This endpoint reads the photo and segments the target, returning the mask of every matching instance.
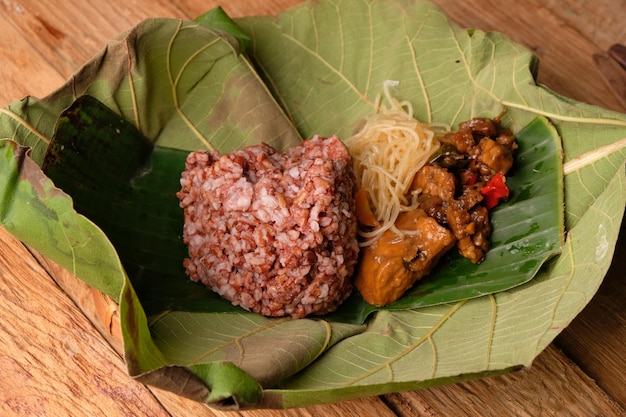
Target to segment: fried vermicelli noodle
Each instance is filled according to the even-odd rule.
[[[380,225],[372,230],[364,230],[360,227],[359,234],[365,239],[360,245],[365,246],[372,243],[386,231],[390,229],[401,234],[394,224],[400,212],[416,209],[417,205],[416,198],[419,190],[408,196],[407,192],[417,171],[428,162],[431,156],[438,150],[440,145],[437,136],[446,128],[423,123],[413,117],[413,110],[410,102],[397,100],[389,93],[389,86],[398,84],[388,80],[383,87],[384,98],[389,106],[382,105],[381,99],[377,100],[377,111],[365,119],[363,127],[345,142],[352,156],[355,173],[359,187],[366,191],[371,210]]]

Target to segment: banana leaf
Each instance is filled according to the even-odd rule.
[[[167,19],[149,19],[117,38],[55,93],[43,99],[28,97],[0,111],[0,135],[4,158],[0,159],[2,224],[13,234],[119,302],[126,362],[130,374],[137,379],[216,406],[235,408],[304,406],[406,389],[414,389],[500,373],[528,365],[592,298],[611,261],[626,199],[624,176],[626,116],[566,99],[536,84],[537,63],[530,53],[499,34],[458,28],[432,3],[420,1],[325,1],[304,4],[274,17],[252,17],[235,21],[246,35],[242,37],[223,13],[198,20],[212,26]],[[363,325],[335,320],[270,319],[239,311],[202,312],[202,298],[191,300],[188,308],[151,292],[150,281],[127,265],[135,261],[117,252],[122,240],[111,227],[106,234],[95,219],[76,213],[81,204],[59,190],[40,168],[61,114],[83,95],[92,96],[136,128],[144,139],[130,141],[150,151],[138,164],[169,172],[181,152],[207,147],[226,152],[263,140],[282,150],[315,133],[349,135],[362,117],[370,112],[376,95],[387,78],[400,81],[399,95],[412,101],[419,119],[454,124],[474,116],[491,117],[507,107],[504,123],[515,131],[547,130],[527,149],[541,149],[562,136],[564,175],[550,181],[556,196],[563,180],[566,239],[561,254],[539,268],[543,260],[559,250],[552,245],[534,265],[526,265],[535,279],[506,289],[424,307],[359,313],[368,318]],[[141,193],[154,178],[150,175],[133,176],[134,194]],[[502,210],[504,221],[518,211],[515,196]],[[541,171],[547,162],[524,153],[532,170]],[[527,218],[526,231],[531,238],[538,232],[534,218]],[[555,210],[551,225],[560,223],[561,210]],[[120,193],[117,200],[124,203],[129,194]],[[504,247],[514,241],[494,239]],[[148,213],[158,221],[163,213]],[[248,55],[240,49],[250,42]],[[520,188],[518,196],[533,194]],[[508,246],[509,253],[523,247]]]

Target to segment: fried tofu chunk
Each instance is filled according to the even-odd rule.
[[[356,277],[355,284],[363,297],[368,303],[379,306],[387,305],[395,301],[417,281],[429,273],[437,263],[443,254],[455,245],[456,239],[451,231],[437,223],[437,221],[419,209],[401,214],[395,224],[400,230],[407,232],[400,236],[394,231],[388,230],[373,244],[363,249],[359,270]]]

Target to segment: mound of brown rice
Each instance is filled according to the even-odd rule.
[[[346,299],[352,289],[351,278],[358,257],[357,227],[354,196],[356,188],[350,157],[346,148],[337,137],[323,138],[317,136],[281,154],[266,144],[255,145],[226,155],[204,151],[192,152],[187,159],[178,196],[184,209],[184,240],[188,247],[190,257],[183,263],[191,280],[199,281],[236,305],[267,316],[292,316],[298,318],[311,314],[323,314],[334,310]]]

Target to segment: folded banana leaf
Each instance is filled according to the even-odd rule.
[[[126,362],[130,374],[140,380],[219,407],[232,408],[305,406],[400,390],[420,388],[509,371],[529,364],[591,299],[610,264],[626,200],[624,181],[626,116],[563,98],[536,84],[537,62],[530,53],[499,34],[458,28],[432,3],[419,0],[324,1],[304,4],[274,17],[250,17],[233,22],[218,9],[192,23],[164,18],[148,20],[120,36],[53,94],[42,99],[28,97],[0,111],[0,135],[4,158],[0,159],[2,225],[16,236],[119,302]],[[493,117],[508,108],[503,122],[519,135],[521,146],[511,183],[512,199],[494,213],[494,250],[473,273],[459,258],[448,263],[391,308],[375,311],[355,296],[334,316],[305,320],[270,319],[236,309],[186,279],[177,260],[184,256],[174,193],[185,153],[194,149],[216,149],[225,153],[262,140],[282,150],[313,134],[349,136],[363,116],[369,114],[385,79],[399,80],[397,95],[412,102],[418,119],[456,124],[475,116]],[[75,127],[91,132],[73,136]]]

